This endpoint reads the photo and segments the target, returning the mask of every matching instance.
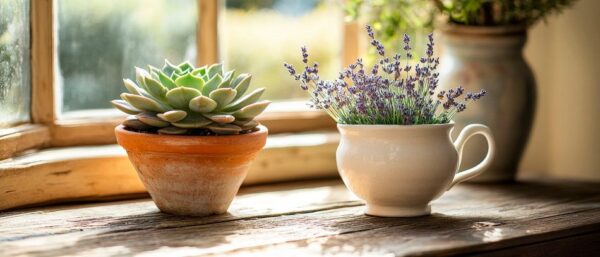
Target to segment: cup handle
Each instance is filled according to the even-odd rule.
[[[461,172],[456,173],[452,182],[447,190],[448,190],[458,183],[465,181],[480,174],[486,170],[490,165],[495,155],[495,142],[490,129],[487,126],[479,124],[472,124],[463,128],[458,137],[454,143],[455,148],[457,149],[459,161],[458,162],[459,168],[462,160],[462,153],[465,143],[473,136],[478,134],[482,135],[486,138],[488,146],[487,154],[483,161],[476,165],[476,166]]]

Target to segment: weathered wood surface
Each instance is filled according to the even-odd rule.
[[[526,183],[495,185],[459,185],[434,202],[432,216],[415,218],[381,218],[362,215],[362,203],[354,198],[339,181],[331,180],[244,188],[234,201],[228,214],[204,218],[178,217],[161,214],[149,199],[49,207],[0,213],[0,256],[54,256],[58,255],[101,256],[192,256],[205,255],[228,256],[402,256],[417,255],[430,256],[467,254],[471,255],[486,254],[501,256],[522,254],[544,256],[571,256],[600,255],[600,184],[550,184]]]

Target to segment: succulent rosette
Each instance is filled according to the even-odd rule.
[[[136,79],[137,83],[129,79],[123,79],[124,85],[128,92],[121,94],[121,100],[114,100],[110,103],[123,112],[131,115],[122,123],[126,128],[131,130],[149,132],[156,132],[160,134],[189,134],[212,135],[224,135],[246,133],[254,131],[259,123],[254,119],[269,105],[270,101],[258,101],[265,89],[260,88],[248,93],[252,75],[244,73],[236,76],[233,70],[225,71],[221,63],[196,68],[188,61],[175,66],[166,60],[162,69],[151,66],[146,70],[136,67]]]

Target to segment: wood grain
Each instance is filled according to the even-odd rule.
[[[34,123],[50,124],[53,123],[56,117],[55,103],[54,72],[54,27],[53,0],[37,0],[31,2],[31,44],[32,98],[31,116]]]
[[[219,0],[197,0],[198,15],[197,36],[196,43],[197,41],[197,55],[198,53],[197,61],[198,65],[209,65],[219,61],[219,49],[218,28]]]
[[[0,160],[2,160],[13,156],[23,151],[43,147],[49,145],[50,139],[50,131],[48,127],[43,125],[24,124],[19,126],[4,129],[0,129]]]
[[[319,181],[303,184],[264,186],[257,188],[246,188],[234,201],[228,214],[203,218],[176,217],[159,213],[149,200],[124,201],[111,203],[50,207],[10,212],[0,214],[0,255],[14,256],[99,255],[150,255],[187,256],[192,255],[243,256],[411,256],[415,255],[430,256],[490,253],[516,255],[520,252],[539,253],[551,244],[556,252],[565,252],[575,245],[580,246],[579,253],[597,253],[598,248],[586,247],[600,231],[600,187],[596,184],[579,184],[567,185],[528,183],[496,185],[460,185],[433,203],[433,216],[414,218],[381,218],[362,215],[362,205],[337,181]]]

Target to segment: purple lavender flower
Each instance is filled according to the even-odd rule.
[[[301,48],[302,56],[303,60],[302,58],[303,63],[307,64],[308,62],[308,55],[306,46],[302,46]]]
[[[301,55],[305,68],[301,73],[297,73],[293,66],[287,63],[283,65],[293,78],[300,81],[301,88],[311,93],[311,99],[310,106],[327,111],[338,123],[349,124],[428,124],[447,123],[452,119],[453,115],[466,109],[468,101],[477,101],[487,93],[483,90],[475,93],[465,91],[463,87],[454,88],[447,91],[436,91],[439,81],[439,74],[437,70],[439,63],[439,58],[434,56],[434,46],[433,35],[429,33],[426,52],[416,62],[412,60],[412,55],[409,36],[404,34],[403,43],[404,54],[397,53],[391,58],[385,57],[385,50],[380,41],[376,40],[374,31],[370,26],[366,26],[367,33],[373,46],[380,57],[370,69],[366,69],[363,59],[359,58],[340,72],[338,77],[333,80],[322,80],[319,75],[319,63],[308,64],[308,54],[306,47],[301,47]]]

